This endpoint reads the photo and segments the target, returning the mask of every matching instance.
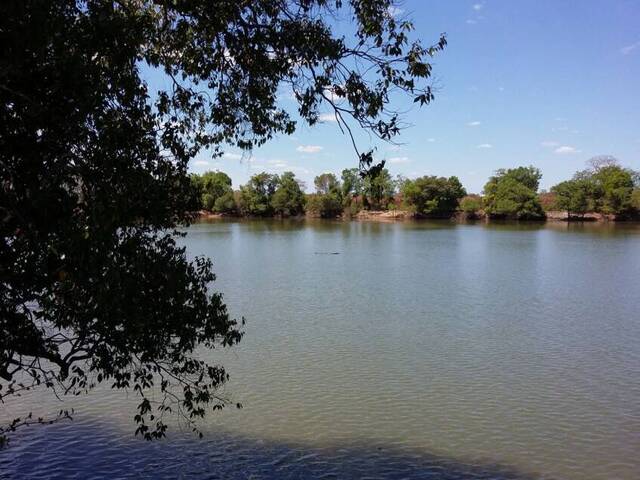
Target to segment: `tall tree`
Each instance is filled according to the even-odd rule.
[[[385,167],[377,170],[364,178],[364,182],[363,189],[368,201],[373,208],[382,209],[386,209],[389,201],[393,199],[396,185],[389,172]]]
[[[299,215],[304,212],[305,196],[300,185],[293,172],[284,172],[279,179],[279,184],[272,197],[271,204],[273,211],[277,214],[285,217]]]
[[[1,221],[0,370],[2,400],[23,388],[40,385],[68,393],[80,393],[101,382],[132,389],[141,399],[135,417],[137,432],[149,439],[165,435],[164,416],[170,407],[192,421],[228,403],[216,390],[228,377],[223,367],[200,361],[196,349],[233,345],[243,336],[237,322],[229,317],[221,296],[208,290],[214,278],[211,261],[201,258],[190,261],[176,241],[176,227],[191,222],[190,212],[197,208],[187,171],[188,163],[201,151],[220,156],[226,144],[248,150],[281,133],[292,134],[297,124],[277,102],[278,92],[289,88],[297,102],[297,114],[310,125],[317,123],[320,110],[329,107],[346,133],[356,125],[387,141],[399,132],[400,116],[388,105],[391,92],[404,92],[420,105],[432,101],[430,59],[447,44],[443,35],[430,48],[410,39],[412,24],[393,18],[391,0],[155,0],[7,0],[0,3],[0,214]],[[336,36],[333,23],[339,11],[352,20],[353,35]],[[362,170],[375,169],[372,153],[357,151]],[[157,90],[145,81],[143,73],[164,78]],[[145,392],[153,385],[159,389],[158,403],[152,405]]]

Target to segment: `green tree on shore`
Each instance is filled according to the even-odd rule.
[[[627,215],[632,213],[636,210],[633,203],[633,193],[636,186],[638,173],[630,169],[622,167],[613,156],[597,156],[588,161],[589,169],[577,172],[572,180],[560,183],[551,190],[558,194],[558,208],[572,213],[583,214],[589,211],[612,215]]]
[[[453,176],[448,178],[433,176],[423,176],[412,181],[410,180],[404,182],[402,193],[403,199],[405,203],[415,208],[417,213],[424,215],[439,216],[451,216],[457,209],[459,200],[466,195],[466,191],[457,177]]]
[[[193,174],[191,177],[194,184],[198,190],[201,200],[203,208],[218,213],[230,213],[235,211],[235,204],[233,198],[232,180],[227,174],[219,171],[209,171],[201,175]]]
[[[539,169],[532,166],[510,169],[499,169],[484,186],[484,201],[486,213],[491,217],[519,219],[543,219],[545,215],[537,196],[537,192],[542,175]]]
[[[575,179],[562,182],[555,186],[550,190],[556,195],[555,202],[555,207],[561,210],[567,211],[568,219],[576,215],[582,217],[589,211],[593,211],[594,207],[592,200],[594,191],[594,184],[590,180],[584,179]]]
[[[265,172],[261,172],[252,176],[247,184],[240,187],[239,208],[242,214],[248,216],[269,216],[273,214],[272,200],[280,181],[279,176]]]
[[[374,175],[367,176],[364,180],[363,185],[363,191],[370,207],[374,209],[382,209],[386,210],[389,203],[394,197],[396,190],[394,181],[389,172],[386,168],[382,168]]]
[[[298,181],[297,181],[293,172],[285,172],[280,176],[278,185],[272,197],[271,202],[272,208],[275,214],[286,217],[299,215],[304,213],[305,201],[305,196]]]

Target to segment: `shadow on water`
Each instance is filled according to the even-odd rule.
[[[541,476],[522,473],[514,468],[489,462],[467,462],[417,451],[394,448],[377,443],[338,445],[327,447],[300,446],[284,443],[241,438],[226,434],[208,435],[201,441],[190,435],[150,443],[132,437],[130,433],[117,433],[111,429],[86,423],[53,425],[25,431],[13,439],[9,447],[0,451],[0,478],[14,480],[83,478],[88,479],[253,479],[425,479],[460,480],[475,479],[514,480],[532,480]]]

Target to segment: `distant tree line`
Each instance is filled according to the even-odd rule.
[[[286,217],[306,215],[329,218],[354,216],[362,210],[406,210],[420,217],[445,218],[458,214],[471,218],[481,217],[526,220],[545,219],[547,211],[559,210],[568,212],[568,218],[582,218],[587,213],[598,213],[622,217],[640,215],[640,173],[621,166],[613,157],[595,157],[589,161],[588,168],[575,174],[573,178],[555,185],[550,191],[538,191],[542,174],[538,168],[531,166],[497,170],[485,184],[482,195],[468,193],[457,177],[423,176],[412,180],[400,175],[394,178],[385,167],[375,175],[361,176],[357,168],[342,170],[340,178],[332,173],[322,173],[314,178],[315,193],[306,194],[304,183],[296,178],[294,172],[285,172],[280,175],[263,172],[253,175],[247,183],[234,192],[230,176],[220,171],[192,175],[192,184],[202,209],[221,214],[260,217]]]

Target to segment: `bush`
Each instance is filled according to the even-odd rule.
[[[538,168],[531,167],[520,167],[513,169],[500,169],[488,181],[484,189],[484,203],[486,213],[492,217],[518,219],[543,219],[545,215],[537,195],[537,191],[542,174]]]
[[[470,216],[474,216],[479,214],[483,207],[482,198],[477,195],[469,195],[462,198],[459,204],[459,207],[461,211]]]
[[[327,194],[312,194],[307,197],[307,212],[314,216],[318,216],[322,218],[334,218],[338,216],[342,213],[342,206],[340,196],[334,193],[329,193]]]
[[[424,176],[412,181],[411,180],[404,181],[402,195],[404,200],[407,205],[414,207],[416,212],[420,214],[438,216],[451,216],[457,209],[459,200],[467,194],[457,177],[453,176],[448,178],[432,176]]]

